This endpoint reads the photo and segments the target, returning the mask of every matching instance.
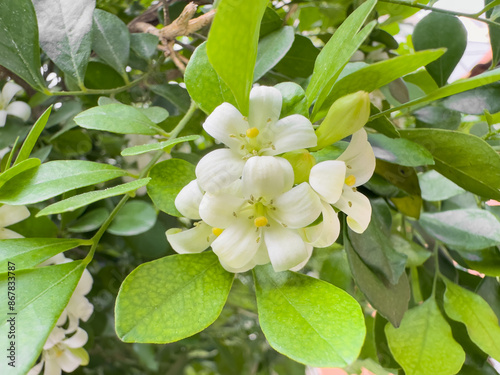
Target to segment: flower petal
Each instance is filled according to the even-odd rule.
[[[6,227],[24,220],[30,216],[30,213],[26,206],[18,206],[4,205],[0,207],[0,227]]]
[[[40,374],[42,368],[44,364],[44,360],[43,360],[37,364],[32,368],[30,370],[27,374],[28,375],[36,375]]]
[[[281,112],[282,102],[282,96],[280,91],[274,87],[262,86],[252,88],[250,95],[249,112],[248,121],[250,127],[256,127],[259,131],[263,131],[270,125],[276,123],[278,120]]]
[[[78,328],[74,334],[69,338],[63,340],[63,343],[67,346],[71,348],[77,348],[82,347],[87,343],[88,339],[88,335],[86,331],[81,328]]]
[[[273,198],[291,189],[293,185],[294,178],[293,169],[290,163],[283,158],[268,156],[256,156],[249,159],[244,166],[242,174],[242,189],[244,197],[250,197],[252,194],[255,198],[262,197],[268,197]]]
[[[217,140],[225,144],[236,151],[238,150],[242,142],[240,134],[246,134],[246,130],[249,128],[248,123],[240,112],[232,105],[228,103],[224,103],[219,106],[208,116],[203,125],[203,127],[207,133]]]
[[[279,120],[276,124],[270,125],[268,133],[272,133],[266,137],[271,140],[275,149],[263,152],[264,155],[275,155],[304,148],[314,147],[317,143],[317,137],[310,121],[304,116],[295,114]]]
[[[56,359],[57,358],[48,358],[45,363],[44,374],[45,375],[61,375],[61,367]]]
[[[27,103],[20,101],[16,101],[7,106],[6,110],[9,115],[12,115],[20,118],[26,121],[28,120],[31,114],[31,108]]]
[[[80,360],[82,359],[75,355],[68,349],[62,351],[60,355],[57,358],[57,362],[63,371],[68,372],[72,372],[76,370],[80,365],[82,361]]]
[[[3,127],[5,125],[7,116],[7,111],[5,110],[0,110],[0,127]]]
[[[11,230],[3,228],[0,228],[0,239],[10,239],[23,238],[25,237]]]
[[[309,182],[312,188],[320,195],[322,199],[329,203],[334,203],[340,198],[345,181],[346,166],[343,161],[335,160],[329,160],[317,164],[313,166],[310,173]]]
[[[226,229],[216,238],[212,244],[212,248],[215,254],[219,257],[221,264],[226,265],[234,269],[238,269],[248,264],[252,259],[256,253],[259,247],[259,242],[263,239],[259,239],[259,235],[260,231],[257,231],[251,220],[243,219],[239,219],[232,225]]]
[[[167,230],[166,235],[168,241],[173,249],[179,254],[190,253],[199,253],[207,249],[215,238],[215,236],[212,232],[212,228],[204,222],[200,222],[191,229],[179,232],[179,229],[171,229]]]
[[[276,210],[270,211],[270,215],[279,222],[291,228],[301,228],[310,224],[317,219],[321,212],[322,207],[319,197],[309,185],[310,184],[304,182],[274,199],[274,206]]]
[[[312,254],[313,250],[313,246],[308,244],[306,244],[306,249],[308,253],[308,257],[302,262],[296,266],[291,268],[290,270],[293,271],[298,271],[304,267],[306,265],[310,258]]]
[[[373,150],[370,144],[367,140],[367,132],[363,129],[361,129],[353,134],[350,144],[344,152],[339,156],[338,160],[341,160],[345,162],[347,167],[346,176],[353,175],[356,179],[354,186],[359,186],[367,182],[374,173],[376,161]]]
[[[61,328],[56,326],[51,332],[45,343],[43,347],[44,350],[48,350],[50,349],[64,340],[65,336],[65,334],[64,329]]]
[[[203,197],[203,192],[200,188],[198,184],[197,180],[193,180],[185,186],[178,194],[175,199],[175,205],[178,211],[184,216],[191,219],[196,220],[200,220],[199,207],[200,203]]]
[[[272,223],[270,227],[265,229],[264,239],[266,244],[271,262],[275,271],[278,272],[288,270],[299,265],[301,263],[309,257],[306,245],[300,235],[295,230],[284,228],[277,223]]]
[[[93,283],[93,279],[90,273],[87,269],[85,269],[78,283],[76,289],[75,287],[74,295],[77,294],[83,296],[87,294],[91,291]]]
[[[314,247],[322,248],[330,246],[336,241],[340,233],[340,223],[337,214],[330,204],[323,201],[322,204],[322,209],[323,221],[316,225],[310,227],[304,228],[304,233],[306,238],[306,242],[310,243]]]
[[[220,228],[226,228],[233,224],[235,220],[234,213],[238,212],[240,208],[245,202],[244,198],[228,194],[218,193],[216,194],[206,193],[201,202],[200,207],[200,216],[209,226]]]
[[[76,295],[74,294],[67,307],[70,314],[76,318],[78,325],[78,320],[81,320],[85,322],[89,319],[92,314],[94,309],[93,304],[89,302],[87,298],[81,295]]]
[[[196,168],[196,174],[200,187],[204,190],[213,193],[231,184],[241,176],[245,162],[240,156],[229,149],[217,149],[204,156],[199,162]]]
[[[14,96],[23,90],[23,88],[19,85],[12,81],[8,81],[4,86],[1,93],[1,97],[0,100],[2,100],[5,107],[12,100]]]
[[[355,188],[350,188],[346,186],[340,199],[333,205],[348,215],[347,222],[350,228],[357,233],[363,233],[369,225],[371,217],[372,208],[369,199],[360,192],[355,191]]]

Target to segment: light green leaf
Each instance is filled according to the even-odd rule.
[[[115,103],[94,107],[87,110],[74,117],[74,121],[83,128],[99,130],[122,134],[133,134],[154,135],[158,134],[157,125],[139,110],[133,107],[122,104]]]
[[[68,231],[74,233],[84,233],[92,231],[98,229],[105,221],[109,217],[109,212],[105,207],[101,207],[85,213],[84,215],[80,217],[70,225],[67,228]]]
[[[36,10],[40,35],[40,43],[42,48],[50,59],[65,73],[67,77],[71,77],[78,85],[80,88],[84,88],[84,81],[85,73],[91,51],[92,37],[92,18],[96,3],[96,0],[62,1],[64,0],[34,0],[33,2]]]
[[[41,210],[36,216],[40,216],[53,214],[76,210],[81,207],[84,207],[103,199],[132,192],[144,186],[146,186],[151,179],[149,178],[144,178],[127,183],[102,190],[93,191],[77,195],[50,205]]]
[[[25,160],[16,165],[12,167],[0,174],[0,188],[8,181],[17,175],[30,169],[40,166],[41,162],[39,159],[33,158]],[[21,188],[23,187],[18,187]]]
[[[422,193],[422,198],[428,201],[439,201],[448,199],[452,197],[466,192],[461,188],[457,185],[433,169],[422,174],[418,175],[420,185]]]
[[[465,353],[458,343],[453,339],[451,328],[441,314],[434,300],[430,299],[422,304],[409,310],[405,315],[399,328],[395,328],[388,323],[385,327],[385,331],[390,349],[394,357],[403,368],[406,375],[444,375],[457,374],[465,360]]]
[[[492,246],[500,245],[500,223],[494,215],[487,211],[479,209],[461,209],[434,213],[423,213],[420,218],[419,222],[426,231],[437,239],[458,250],[480,250]]]
[[[70,298],[85,268],[80,260],[68,263],[35,269],[31,269],[15,271],[16,291],[15,317],[16,335],[16,366],[8,374],[25,375],[31,368],[38,357],[49,335]],[[8,284],[8,274],[3,272],[0,276],[0,288],[5,291],[0,297],[0,305],[7,307],[9,301],[7,292]],[[0,325],[0,336],[7,339],[10,325],[6,317]],[[0,343],[0,349],[3,353],[7,353],[11,341],[4,338]],[[4,357],[4,363],[8,360]]]
[[[467,43],[467,31],[463,24],[457,17],[447,14],[436,12],[432,12],[419,21],[414,30],[412,37],[413,44],[416,51],[442,47],[446,48],[446,53],[437,60],[427,65],[426,69],[440,87],[445,85],[448,79],[464,53]]]
[[[217,257],[211,251],[198,254],[188,254],[168,256],[139,266],[125,279],[119,291],[115,307],[116,325],[116,331],[119,338],[126,342],[157,343],[170,343],[193,335],[201,331],[213,323],[220,314],[228,296],[234,276],[223,269]]]
[[[280,61],[286,54],[294,42],[294,29],[290,26],[286,26],[276,31],[275,31],[261,39],[258,44],[258,48],[253,80],[257,81]]]
[[[93,32],[93,40],[92,47],[99,57],[123,76],[126,76],[125,68],[128,62],[130,47],[130,34],[127,27],[123,21],[115,15],[99,9],[95,9],[93,17],[94,21]]]
[[[250,2],[235,0],[222,0],[219,5],[209,35],[207,43],[207,55],[214,69],[231,90],[235,97],[239,108],[243,115],[248,115],[249,97],[250,91],[253,81],[260,25],[268,0],[255,0]]]
[[[64,251],[69,250],[82,245],[88,245],[90,241],[79,239],[36,238],[22,238],[18,239],[14,239],[0,240],[0,247],[2,251],[0,254],[0,269],[7,270],[7,264],[9,261],[15,263],[17,270],[21,269],[32,268],[55,255]]]
[[[136,108],[139,110],[147,117],[153,122],[157,124],[162,122],[168,118],[169,116],[169,112],[165,109],[161,107],[157,106],[149,106],[151,107],[143,108]]]
[[[38,26],[34,7],[31,0],[18,0],[14,1],[0,1],[0,64],[19,76],[34,88],[39,91],[46,91],[44,80],[40,72],[41,64],[38,37]]]
[[[159,38],[154,35],[146,33],[131,33],[130,36],[130,46],[133,51],[139,56],[147,60],[151,59],[157,52],[157,47],[159,42]]]
[[[215,108],[224,102],[228,102],[236,106],[236,100],[228,86],[222,80],[211,65],[208,59],[206,50],[207,46],[206,41],[197,48],[190,59],[185,71],[185,82],[187,90],[192,98],[205,113],[210,114]]]
[[[459,132],[439,129],[414,129],[399,131],[402,136],[422,145],[430,151],[435,161],[435,169],[440,173],[461,187],[475,194],[489,198],[500,200],[500,156],[483,140],[475,136]]]
[[[473,342],[481,349],[496,360],[500,360],[500,329],[497,316],[485,300],[480,296],[457,285],[444,278],[446,285],[446,292],[444,298],[444,307],[447,315],[454,320],[461,322],[467,327],[468,334]]]
[[[418,144],[403,138],[390,138],[382,134],[369,134],[368,139],[373,148],[376,157],[391,163],[406,166],[413,167],[425,165],[433,165],[434,161],[431,153],[424,147]]]
[[[148,202],[139,200],[135,200],[125,204],[125,205],[117,214],[107,230],[111,234],[119,236],[134,236],[146,232],[153,227],[156,222],[157,214],[153,206]]]
[[[295,83],[291,82],[284,82],[274,86],[281,92],[282,98],[282,106],[281,111],[280,118],[286,117],[293,114],[299,114],[305,116],[307,119],[309,116],[309,111],[307,105],[307,99],[304,91],[301,86]]]
[[[387,84],[405,75],[414,71],[418,68],[427,64],[443,55],[444,49],[436,50],[424,51],[413,54],[405,55],[382,61],[366,66],[342,78],[337,81],[320,107],[315,106],[312,117],[315,121],[325,116],[333,102],[341,97],[361,90],[370,92]]]
[[[327,96],[343,68],[350,58],[373,28],[374,24],[367,26],[360,32],[358,32],[375,6],[377,0],[369,0],[364,3],[353,12],[342,24],[336,31],[322,50],[318,56],[314,68],[314,72],[306,91],[309,107],[318,96],[322,97],[321,102],[319,98],[317,105],[321,108],[322,102]]]
[[[33,126],[23,144],[20,150],[14,163],[14,166],[27,159],[31,153],[37,141],[47,122],[51,112],[53,106],[50,106],[39,118]]]
[[[195,173],[195,166],[181,159],[169,159],[155,165],[150,172],[149,176],[152,179],[147,187],[148,194],[158,209],[167,213],[170,215],[180,217],[182,216],[175,207],[175,198],[183,187],[196,178]]]
[[[110,165],[87,161],[73,160],[67,161],[53,161],[43,164],[38,168],[33,168],[21,173],[9,180],[11,182],[5,185],[0,188],[0,203],[15,205],[24,205],[43,201],[74,189],[110,180],[127,174],[126,171]]]
[[[199,135],[192,135],[190,136],[180,137],[157,143],[135,146],[124,149],[121,153],[122,156],[127,156],[138,155],[146,153],[153,151],[163,150],[167,147],[175,145],[180,143],[185,142],[191,141],[199,138]]]
[[[259,266],[254,269],[254,274],[260,325],[271,346],[279,352],[301,363],[316,367],[343,367],[353,362],[359,354],[364,340],[366,330],[362,311],[357,301],[344,291],[326,282],[304,275],[287,271],[276,273],[271,266]]]

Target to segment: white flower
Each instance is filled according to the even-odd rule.
[[[274,156],[290,151],[316,146],[317,138],[311,123],[306,117],[295,114],[279,120],[282,104],[282,97],[280,91],[272,87],[261,86],[253,88],[250,94],[249,115],[246,119],[234,106],[225,102],[215,109],[206,120],[203,126],[206,132],[230,148],[219,149],[211,152],[201,159],[196,168],[196,174],[199,185],[205,191],[213,193],[229,185],[241,176],[246,160],[253,156]]]
[[[21,101],[17,101],[10,103],[14,97],[16,95],[23,90],[21,86],[9,80],[4,86],[0,95],[0,127],[4,126],[6,122],[7,115],[12,115],[20,118],[26,121],[30,117],[31,111],[30,106],[26,103]]]
[[[0,207],[0,239],[4,239],[23,238],[23,236],[11,230],[4,228],[14,224],[26,219],[30,216],[29,210],[24,206],[16,206],[4,205]]]
[[[231,272],[244,272],[259,264],[264,264],[270,261],[277,272],[300,267],[309,259],[313,247],[305,243],[301,236],[300,230],[314,221],[319,215],[321,211],[320,199],[307,183],[303,183],[293,188],[293,170],[289,162],[282,158],[269,156],[261,156],[248,159],[242,172],[242,178],[217,193],[205,193],[199,207],[199,216],[210,226],[217,237],[210,245],[225,269]]]
[[[373,174],[375,167],[375,158],[372,147],[367,140],[366,130],[362,129],[353,134],[350,144],[337,160],[324,161],[314,166],[311,170],[309,181],[310,185],[318,194],[322,201],[323,222],[318,225],[304,229],[307,240],[316,247],[326,247],[334,243],[340,231],[340,226],[337,215],[331,205],[344,212],[347,216],[347,223],[352,230],[358,233],[364,232],[368,226],[371,218],[371,205],[367,197],[357,191],[357,187],[367,182]]]
[[[28,372],[28,375],[38,375],[44,366],[44,375],[60,375],[62,370],[69,373],[74,371],[80,366],[84,366],[88,364],[89,360],[88,354],[83,347],[86,343],[88,339],[87,333],[79,327],[72,336],[67,338],[64,330],[60,327],[56,326],[50,335],[43,348],[42,356],[42,360]]]

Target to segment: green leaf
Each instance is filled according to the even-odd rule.
[[[125,68],[128,62],[130,47],[130,34],[127,27],[123,21],[115,15],[99,9],[94,10],[93,40],[92,47],[99,57],[123,76],[126,76]]]
[[[48,215],[70,211],[73,211],[81,207],[84,207],[100,200],[115,196],[122,195],[136,190],[144,186],[146,186],[151,179],[149,178],[143,178],[127,183],[102,190],[88,192],[68,198],[48,206],[41,210],[37,215],[38,216]]]
[[[403,368],[406,375],[444,375],[457,374],[465,360],[465,353],[458,343],[453,339],[451,328],[441,314],[434,300],[430,299],[422,304],[408,311],[401,323],[400,327],[396,329],[389,324],[384,327],[390,349],[394,357]]]
[[[133,107],[116,103],[91,108],[81,113],[74,118],[74,121],[83,128],[99,130],[122,134],[132,134],[155,135],[159,132],[155,123],[151,121],[148,117],[139,110]]]
[[[434,213],[423,213],[420,218],[419,222],[426,231],[437,239],[458,250],[480,250],[486,247],[500,245],[500,222],[494,215],[487,211],[479,209],[461,209]]]
[[[461,266],[481,272],[489,276],[500,276],[500,249],[497,247],[490,247],[483,249],[470,251],[460,250],[458,254],[454,254],[454,259],[457,259]],[[462,258],[463,262],[459,262]]]
[[[261,39],[258,44],[258,48],[253,79],[255,81],[259,80],[260,78],[272,68],[284,57],[291,47],[294,41],[294,29],[290,26],[286,26],[276,31],[275,31]]]
[[[320,51],[314,45],[310,39],[299,34],[296,34],[293,44],[287,53],[279,63],[275,66],[273,70],[286,76],[292,78],[298,77],[301,78],[307,78],[313,73],[315,61]]]
[[[49,335],[70,298],[78,283],[85,268],[80,260],[68,263],[35,269],[31,269],[15,271],[16,295],[15,315],[16,337],[16,365],[11,374],[24,375],[31,369],[38,357]],[[6,317],[0,326],[1,337],[7,338],[10,326]],[[0,289],[8,291],[8,274],[3,272],[0,276]],[[3,353],[7,353],[10,343],[7,339],[2,339],[0,347]],[[7,308],[9,301],[7,291],[0,296],[0,303]],[[4,357],[4,361],[8,360]]]
[[[38,168],[33,168],[21,173],[9,180],[10,183],[0,188],[0,203],[15,205],[24,205],[43,201],[61,194],[67,191],[82,187],[91,185],[110,180],[127,174],[127,172],[111,165],[104,164],[87,161],[73,160],[67,161],[53,161],[43,164]]]
[[[420,185],[422,193],[422,199],[429,201],[438,201],[445,200],[457,195],[461,194],[466,191],[433,169],[422,174],[418,175]]]
[[[317,104],[320,108],[323,100],[327,97],[334,83],[338,77],[342,69],[373,28],[374,24],[365,27],[362,31],[358,32],[372,11],[376,3],[376,0],[368,0],[356,9],[342,24],[336,31],[322,50],[318,56],[314,68],[314,72],[306,91],[309,107],[316,98],[318,98]]]
[[[390,239],[391,246],[397,251],[407,256],[407,261],[406,263],[407,267],[415,267],[420,266],[430,257],[431,253],[426,249],[412,241],[409,241],[398,234],[391,234]]]
[[[371,270],[361,259],[354,250],[346,234],[344,237],[344,244],[352,273],[355,281],[361,291],[370,303],[378,312],[378,313],[386,318],[395,326],[399,326],[404,314],[407,310],[410,297],[410,287],[406,273],[402,274],[397,284],[393,285],[383,281],[375,274]]]
[[[183,114],[187,112],[189,108],[190,97],[187,90],[183,88],[177,83],[168,83],[166,84],[156,84],[148,86],[151,91],[160,96],[164,98],[174,106],[178,113],[171,113],[171,116],[175,116],[181,114]],[[205,77],[204,75],[202,79],[199,77],[200,80],[198,84],[202,84]],[[195,52],[189,61],[191,62],[197,50]],[[208,75],[206,71],[201,68],[200,69]],[[206,42],[202,45],[206,46]],[[227,91],[230,92],[230,91],[227,87]],[[206,59],[206,53],[205,56]],[[186,72],[187,75],[187,69]]]
[[[139,266],[127,277],[120,288],[115,307],[117,337],[126,342],[157,343],[170,343],[193,335],[203,330],[215,321],[220,314],[228,296],[234,276],[223,269],[217,257],[211,251],[198,254],[188,254],[168,256]]]
[[[276,273],[271,266],[259,266],[254,269],[255,282],[260,325],[271,346],[279,352],[301,363],[316,367],[343,367],[353,362],[359,354],[364,340],[366,330],[362,311],[357,301],[344,291],[323,281],[304,275],[288,271]]]
[[[145,232],[152,228],[156,222],[157,214],[153,206],[147,202],[138,200],[134,200],[125,204],[125,205],[117,214],[107,230],[111,234],[119,236],[134,236]]]
[[[180,137],[161,142],[130,147],[123,150],[121,153],[122,156],[127,156],[138,155],[146,153],[153,151],[157,151],[165,149],[166,147],[173,146],[177,144],[194,140],[199,138],[199,135],[192,135],[190,136]]]
[[[261,23],[260,28],[260,36],[261,38],[278,29],[283,25],[283,21],[276,11],[270,7],[266,7]]]
[[[424,147],[418,144],[405,139],[399,138],[395,139],[387,137],[382,134],[369,134],[369,141],[373,148],[376,157],[391,163],[412,167],[427,165],[433,165],[434,161],[431,153]]]
[[[461,116],[460,112],[459,112],[442,107],[438,106],[428,106],[412,112],[412,115],[417,119],[416,127],[421,128],[439,128],[451,130],[456,130],[460,126],[461,120]]]
[[[9,229],[27,238],[55,238],[59,236],[60,231],[58,226],[51,220],[47,217],[36,217],[36,215],[40,210],[35,207],[29,207],[30,215],[28,218],[19,222],[9,226]]]
[[[492,50],[492,59],[491,66],[496,67],[500,59],[500,28],[492,25],[488,25],[490,41],[490,43]],[[493,13],[497,11],[500,7],[496,6],[496,7],[486,12],[487,18],[491,19]],[[485,0],[485,6],[496,0]],[[498,22],[498,20],[495,21]]]
[[[399,138],[400,136],[398,131],[392,122],[385,116],[381,116],[376,118],[369,121],[365,126],[371,128],[384,135],[391,138]],[[380,111],[375,105],[371,104],[371,114],[372,116],[376,114],[380,113]]]
[[[218,106],[224,102],[230,103],[236,106],[236,100],[228,86],[222,80],[209,62],[207,55],[207,45],[205,41],[197,48],[190,59],[185,71],[185,82],[187,90],[192,98],[204,112],[209,114]]]
[[[500,85],[497,83],[493,83],[486,86],[481,87],[451,96],[443,100],[442,104],[445,108],[468,114],[483,115],[485,110],[491,113],[495,113],[500,112]]]
[[[475,194],[489,198],[500,200],[500,156],[483,140],[475,136],[455,131],[432,129],[413,129],[400,131],[402,136],[422,145],[430,151],[435,161],[435,169],[440,173],[461,187]]]
[[[444,278],[446,285],[446,292],[444,298],[444,307],[447,315],[452,319],[463,323],[466,327],[471,340],[485,352],[496,360],[500,360],[500,342],[498,339],[500,336],[500,329],[497,316],[485,300],[480,296],[457,285]]]
[[[92,40],[92,18],[95,7],[95,0],[72,1],[54,0],[35,0],[34,5],[36,10],[40,35],[40,43],[42,48],[50,59],[64,72],[67,77],[71,77],[78,85],[80,88],[84,88],[84,78],[86,69],[90,55]]]
[[[33,158],[25,160],[16,165],[12,167],[0,174],[0,188],[8,181],[18,175],[30,169],[40,166],[41,162],[39,159]]]
[[[281,111],[280,118],[283,118],[293,114],[299,114],[309,118],[309,113],[307,105],[307,98],[305,97],[305,93],[301,86],[295,83],[291,82],[282,82],[274,87],[281,92],[282,98],[282,106]]]
[[[467,32],[463,24],[457,17],[442,13],[436,12],[432,12],[417,23],[412,36],[413,45],[416,51],[424,50],[443,47],[447,49],[446,53],[437,60],[427,65],[426,69],[440,87],[445,85],[448,79],[464,53],[467,43]]]
[[[333,87],[330,92],[321,105],[321,107],[315,106],[312,117],[315,121],[325,116],[333,102],[341,97],[361,90],[369,92],[388,84],[397,79],[438,58],[444,54],[444,49],[434,50],[418,52],[414,54],[405,55],[382,61],[364,67],[338,80]]]
[[[102,207],[90,211],[86,213],[71,224],[67,228],[68,231],[72,233],[84,233],[92,231],[98,229],[105,221],[109,217],[109,212],[106,208]]]
[[[207,43],[207,55],[214,69],[231,90],[235,97],[239,108],[243,115],[248,115],[249,96],[253,81],[260,25],[268,0],[255,0],[251,2],[242,2],[238,0],[223,0],[218,6],[216,15],[212,24]]]
[[[180,217],[182,216],[175,207],[175,198],[183,187],[196,178],[195,173],[195,167],[186,161],[179,159],[171,159],[155,164],[148,175],[152,179],[147,187],[148,194],[158,209],[167,213],[173,216]]]
[[[130,36],[130,47],[138,56],[143,58],[149,60],[158,52],[157,47],[159,42],[159,38],[154,35],[146,33],[131,33]]]
[[[167,119],[169,116],[169,112],[165,109],[161,107],[157,106],[149,106],[151,107],[143,108],[137,108],[153,122],[156,124],[160,123]]]
[[[17,157],[14,163],[14,166],[27,159],[31,153],[38,139],[46,124],[52,109],[51,105],[38,119],[32,128],[18,153]]]
[[[35,11],[31,0],[18,0],[14,1],[0,1],[0,64],[19,76],[34,88],[40,91],[46,91],[44,80],[40,72],[41,65],[38,38],[38,26]]]
[[[0,247],[2,251],[0,254],[0,269],[7,270],[8,261],[15,263],[16,269],[24,269],[34,267],[57,254],[74,248],[83,245],[88,245],[88,241],[79,239],[36,238],[22,238],[18,239],[14,239],[0,240]]]

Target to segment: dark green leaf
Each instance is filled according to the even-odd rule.
[[[413,44],[416,51],[443,47],[447,49],[446,53],[442,57],[426,66],[426,69],[440,87],[445,85],[448,79],[464,53],[467,43],[467,32],[463,24],[457,17],[442,13],[436,12],[432,12],[425,17],[416,25],[412,38]]]
[[[451,130],[456,130],[460,126],[461,120],[461,115],[459,112],[442,107],[438,106],[429,106],[422,108],[415,111],[411,114],[416,117],[416,126],[420,128],[439,128]]]
[[[492,50],[492,59],[491,66],[496,67],[500,59],[500,28],[492,25],[488,25],[490,41],[491,46]],[[499,9],[500,7],[496,6],[496,7],[486,12],[487,17],[491,19],[494,11]],[[485,0],[484,2],[485,6],[496,0]],[[498,22],[497,18],[494,22]]]
[[[369,134],[369,141],[373,148],[376,157],[391,163],[412,167],[426,165],[433,165],[434,161],[430,152],[422,146],[418,144],[405,139],[399,138],[395,139],[387,137],[382,134]]]
[[[121,287],[118,295],[115,309],[116,323],[116,331],[119,338],[126,342],[166,343],[177,341],[201,331],[214,322],[221,312],[230,290],[234,276],[223,269],[217,257],[210,251],[198,254],[188,254],[169,256],[142,265],[137,268],[126,278]]]
[[[295,78],[295,77],[306,78],[310,76],[313,72],[315,61],[320,51],[316,48],[310,39],[299,34],[296,34],[293,44],[287,53],[279,63],[275,66],[273,70],[288,77]]]
[[[111,234],[119,236],[131,236],[140,234],[145,232],[152,228],[156,222],[157,214],[153,206],[147,202],[138,200],[134,200],[125,204],[125,205],[118,213],[107,230]]]
[[[294,41],[294,32],[293,27],[286,26],[276,31],[275,31],[261,39],[258,44],[258,48],[253,79],[254,81],[258,80],[281,60],[290,49]]]
[[[132,33],[130,36],[130,47],[138,56],[147,60],[151,59],[155,55],[157,51],[157,47],[159,42],[159,38],[154,35],[146,33]]]
[[[451,96],[443,100],[442,105],[446,108],[468,114],[482,115],[486,109],[489,113],[495,113],[500,112],[500,84],[495,83]]]
[[[189,96],[188,91],[177,84],[171,83],[173,84],[160,84],[150,85],[149,88],[156,94],[164,98],[172,104],[178,109],[179,113],[183,114],[187,112],[189,108],[189,103],[190,99]],[[195,73],[200,73],[207,74],[207,76],[203,75],[203,79],[198,76],[199,81],[198,84],[202,84],[205,79],[208,79],[208,73],[203,69],[205,68],[200,68],[200,72]],[[198,50],[198,48],[190,59],[190,64],[193,59]],[[188,69],[186,69],[185,79],[188,79],[187,73]],[[204,42],[203,46],[207,46]],[[206,59],[206,53],[205,56]]]
[[[277,273],[269,266],[260,266],[255,268],[254,273],[260,325],[268,341],[273,348],[298,362],[317,367],[343,367],[353,362],[359,354],[365,337],[365,326],[362,312],[358,303],[347,293],[326,282],[304,275],[287,271]]]
[[[270,7],[267,7],[265,11],[261,22],[260,29],[260,36],[261,38],[274,31],[278,29],[283,25],[283,21],[276,11]]]
[[[374,129],[380,133],[388,137],[393,138],[399,138],[400,136],[398,131],[391,121],[385,116],[381,116],[368,122],[365,126]],[[380,113],[380,110],[375,106],[371,103],[371,115]]]
[[[407,240],[398,234],[391,234],[390,238],[391,246],[397,251],[407,256],[407,261],[406,263],[407,267],[415,267],[420,266],[431,256],[431,252],[412,241]]]
[[[422,192],[422,198],[428,201],[438,201],[445,200],[457,195],[466,192],[464,190],[454,183],[434,170],[430,170],[430,171],[418,175],[420,185]]]
[[[76,233],[84,233],[92,231],[98,229],[105,221],[109,215],[109,211],[105,208],[101,207],[90,211],[86,213],[71,224],[67,228],[69,232]]]
[[[470,269],[476,270],[489,276],[500,276],[500,251],[498,247],[491,247],[483,249],[469,251],[461,250],[459,251],[458,258],[454,254],[454,258],[464,267]],[[464,262],[459,262],[461,258]]]

